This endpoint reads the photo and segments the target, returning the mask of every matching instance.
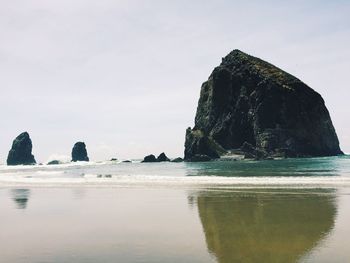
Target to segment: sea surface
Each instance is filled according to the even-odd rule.
[[[274,160],[262,161],[221,161],[202,163],[125,163],[120,162],[80,163],[56,165],[18,166],[14,167],[0,166],[0,262],[127,262],[273,262],[350,262],[350,156],[340,157]]]

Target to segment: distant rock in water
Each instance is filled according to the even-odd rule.
[[[161,162],[170,162],[170,159],[166,156],[164,152],[160,154],[157,158],[152,154],[145,157],[144,158],[142,162],[142,163],[146,163]]]
[[[23,132],[18,136],[16,138],[13,142],[11,150],[9,152],[7,159],[7,165],[31,165],[36,164],[35,158],[32,154],[32,142],[27,132]]]
[[[207,81],[203,83],[197,109],[194,129],[188,128],[186,132],[185,153],[185,160],[190,161],[195,156],[201,155],[214,159],[238,151],[243,147],[242,154],[255,158],[284,157],[297,157],[330,156],[343,154],[339,146],[339,141],[322,96],[295,77],[264,61],[246,54],[238,50],[234,50],[222,60],[220,66],[216,67]],[[245,146],[250,146],[250,150]]]
[[[158,162],[156,158],[152,153],[151,155],[149,155],[145,157],[144,158],[142,162],[145,163],[147,163]]]
[[[184,158],[178,157],[170,161],[176,163],[177,163],[185,161],[182,159]]]
[[[164,152],[162,153],[157,157],[157,161],[160,162],[169,162],[170,160],[165,154]]]
[[[84,142],[77,142],[74,146],[72,150],[72,160],[73,162],[80,161],[89,161],[89,159],[87,153],[86,146]]]
[[[57,165],[61,164],[61,162],[57,160],[53,160],[49,162],[48,161],[47,165]]]

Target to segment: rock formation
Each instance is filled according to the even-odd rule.
[[[144,158],[142,162],[145,163],[162,162],[169,162],[170,160],[166,155],[164,152],[160,154],[157,158],[152,154],[144,157]]]
[[[156,157],[152,154],[151,155],[145,156],[142,162],[143,163],[149,163],[158,162]]]
[[[89,161],[89,159],[87,153],[86,146],[84,142],[76,142],[72,150],[72,162],[81,161]]]
[[[257,159],[271,157],[296,157],[329,156],[342,154],[337,136],[328,111],[321,96],[297,78],[262,60],[246,54],[238,50],[234,50],[222,60],[220,66],[216,67],[207,81],[203,83],[197,109],[194,129],[188,128],[186,132],[185,153],[185,160],[190,161],[200,155],[212,159],[238,152],[244,155],[250,150],[249,156]],[[250,149],[245,146],[252,145]]]
[[[24,132],[17,136],[13,142],[11,150],[9,152],[7,159],[7,164],[10,165],[31,165],[36,164],[35,158],[32,154],[32,142],[27,132]]]
[[[160,162],[169,162],[170,160],[166,155],[164,152],[162,153],[157,157],[157,161]]]
[[[172,160],[171,161],[171,162],[178,163],[185,161],[182,159],[184,158],[178,157]]]
[[[49,165],[58,165],[62,163],[58,160],[53,160],[51,161],[50,161],[46,164]]]

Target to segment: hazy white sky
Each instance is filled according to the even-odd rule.
[[[236,48],[266,60],[295,75],[321,94],[325,100],[344,151],[350,152],[349,94],[350,48],[350,1],[282,1],[184,0],[54,0],[0,0],[0,114],[2,125],[0,140],[0,163],[5,161],[13,139],[22,131],[29,131],[33,141],[33,152],[38,162],[44,162],[54,155],[70,155],[73,144],[79,140],[86,141],[90,159],[101,160],[113,157],[122,158],[140,158],[149,153],[158,154],[164,150],[171,157],[182,156],[185,130],[189,126],[193,126],[195,113],[201,85],[226,54]]]

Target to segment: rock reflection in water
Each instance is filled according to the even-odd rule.
[[[322,190],[322,192],[299,192],[290,193],[284,192],[272,193],[266,190],[264,194],[262,190],[243,192],[202,192],[196,194],[200,219],[203,227],[209,252],[213,254],[219,263],[244,262],[295,262],[312,249],[331,231],[334,225],[335,217],[337,211],[334,190]]]
[[[12,189],[11,192],[12,200],[15,201],[17,209],[25,209],[27,206],[28,200],[30,196],[30,190],[28,189]]]

